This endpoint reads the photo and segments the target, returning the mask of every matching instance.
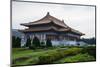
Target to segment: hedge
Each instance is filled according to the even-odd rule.
[[[59,49],[53,52],[51,52],[41,56],[39,56],[39,60],[38,64],[48,64],[52,63],[52,62],[64,57],[72,55],[75,55],[81,52],[81,48],[72,48],[68,49]]]
[[[89,47],[85,47],[83,48],[81,53],[87,53],[95,58],[96,58],[96,46],[87,46]]]

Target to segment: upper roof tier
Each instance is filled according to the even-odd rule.
[[[41,19],[39,19],[39,20],[28,23],[22,23],[21,25],[25,26],[29,26],[27,27],[34,25],[42,24],[46,24],[52,22],[52,21],[56,24],[63,27],[67,28],[67,25],[65,24],[63,20],[62,21],[50,15],[49,12],[48,12],[46,16]]]

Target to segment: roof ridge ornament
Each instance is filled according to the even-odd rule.
[[[47,11],[47,15],[50,15],[49,11],[48,13]]]

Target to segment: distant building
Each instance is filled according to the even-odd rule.
[[[50,15],[49,12],[48,12],[46,16],[41,19],[38,20],[33,22],[25,23],[20,24],[29,28],[22,30],[18,30],[20,31],[25,34],[22,36],[22,40],[24,44],[25,43],[27,38],[30,37],[32,39],[36,36],[37,38],[38,36],[38,38],[42,43],[44,41],[45,43],[47,39],[50,39],[53,45],[57,46],[58,45],[76,45],[78,42],[81,36],[84,35],[84,34],[66,25],[62,19],[62,21]]]

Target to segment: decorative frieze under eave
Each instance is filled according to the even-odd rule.
[[[31,32],[42,32],[47,31],[51,32],[49,31],[61,32],[67,32],[71,29],[57,29],[53,27],[48,28],[42,29],[43,28],[39,29],[31,29],[19,30],[19,31],[24,33]]]

